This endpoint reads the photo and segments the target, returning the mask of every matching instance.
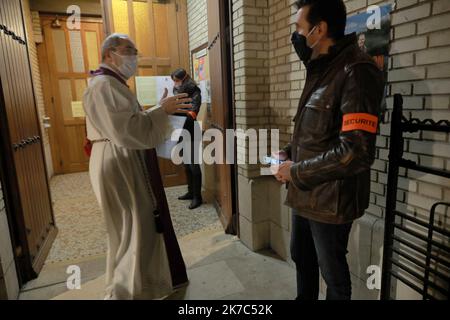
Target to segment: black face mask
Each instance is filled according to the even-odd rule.
[[[311,58],[313,51],[314,50],[309,47],[308,46],[306,37],[302,35],[297,32],[294,32],[291,37],[291,41],[295,49],[298,56],[299,56],[300,60],[304,62],[308,62]]]

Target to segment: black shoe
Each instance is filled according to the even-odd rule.
[[[178,200],[193,200],[194,198],[192,194],[188,192],[188,193],[184,195],[179,197]]]
[[[202,198],[194,198],[192,201],[190,206],[189,207],[190,210],[193,210],[199,208],[203,203],[203,202]]]

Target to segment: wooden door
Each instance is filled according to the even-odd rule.
[[[57,232],[53,215],[41,135],[38,116],[34,98],[31,72],[21,5],[20,0],[1,0],[0,5],[0,23],[2,30],[0,34],[0,93],[1,149],[0,156],[2,167],[6,173],[3,178],[6,185],[8,211],[15,256],[21,282],[23,283],[35,277],[41,269],[48,254]]]
[[[135,42],[140,54],[138,76],[168,76],[176,69],[181,67],[189,71],[189,55],[187,13],[187,7],[186,0],[169,0],[157,2],[150,0],[102,0],[106,33],[121,33],[128,34]],[[170,160],[159,159],[164,186],[168,187],[187,184],[183,166],[176,166]],[[135,85],[134,79],[130,79],[129,84],[134,91]]]
[[[73,173],[87,171],[89,160],[83,150],[83,146],[85,135],[85,118],[82,110],[81,103],[89,75],[89,71],[97,69],[101,60],[100,53],[100,47],[103,40],[103,26],[101,20],[91,18],[87,19],[82,17],[80,29],[69,29],[66,22],[66,18],[60,18],[60,28],[51,27],[55,16],[41,16],[41,23],[44,36],[44,45],[38,45],[38,51],[41,68],[46,110],[50,118],[51,127],[49,131],[53,163],[57,174]]]
[[[229,32],[228,8],[229,4],[229,0],[208,0],[208,24],[209,46],[210,71],[211,85],[211,112],[210,127],[220,130],[224,138],[226,137],[226,129],[233,128],[232,120],[231,86],[229,42],[226,40],[230,38]],[[233,207],[233,167],[226,164],[216,164],[215,167],[216,188],[214,192],[215,203],[221,220],[227,233],[235,234],[237,231],[237,221]],[[227,141],[224,145],[223,155],[225,155],[226,143],[235,143],[233,141]]]

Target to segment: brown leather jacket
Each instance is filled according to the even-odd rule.
[[[375,159],[376,147],[376,138],[384,90],[384,82],[382,73],[372,59],[358,48],[356,35],[347,36],[330,49],[329,53],[306,63],[307,78],[295,120],[295,127],[292,142],[286,150],[295,164],[291,169],[292,181],[289,185],[286,205],[294,209],[303,217],[323,223],[336,224],[349,223],[361,217],[369,206],[370,186],[370,169]]]

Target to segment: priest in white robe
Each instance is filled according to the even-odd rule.
[[[93,188],[105,218],[108,237],[106,288],[105,299],[122,300],[160,299],[173,293],[173,286],[168,251],[162,233],[158,233],[155,213],[158,206],[148,167],[156,164],[148,163],[148,156],[146,150],[154,148],[170,137],[173,129],[167,116],[191,107],[184,95],[163,99],[157,107],[147,112],[142,110],[135,96],[129,89],[125,82],[137,72],[137,51],[133,42],[126,35],[114,34],[106,39],[102,47],[102,63],[99,70],[93,74],[83,99],[86,115],[87,137],[91,144],[90,177]]]

